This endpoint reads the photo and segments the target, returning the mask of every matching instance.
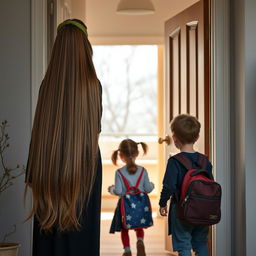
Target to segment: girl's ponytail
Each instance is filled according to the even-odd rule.
[[[128,157],[130,158],[127,158],[127,162],[126,163],[128,172],[131,174],[135,174],[137,170],[137,167],[132,157]]]
[[[139,142],[138,144],[141,144],[143,151],[144,155],[147,154],[148,150],[148,145],[147,144],[143,142]]]
[[[112,161],[114,165],[117,165],[118,151],[120,150],[115,150],[112,155],[111,158]]]
[[[137,166],[135,162],[135,160],[139,153],[138,146],[138,144],[141,144],[144,154],[146,154],[148,150],[148,147],[146,143],[142,142],[137,143],[134,141],[130,139],[126,139],[122,141],[119,146],[119,149],[113,152],[112,157],[112,162],[116,165],[118,154],[119,151],[122,155],[121,156],[123,160],[125,160],[127,167],[128,172],[131,174],[135,174],[137,170]]]

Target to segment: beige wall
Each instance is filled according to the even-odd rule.
[[[75,18],[80,19],[84,21],[85,21],[86,9],[86,0],[72,0],[71,2],[72,14],[72,18]]]
[[[85,21],[86,7],[86,0],[57,0],[57,25],[63,21],[63,20],[71,18],[81,19],[81,20]]]

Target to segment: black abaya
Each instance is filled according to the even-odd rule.
[[[35,218],[34,223],[33,251],[33,256],[100,256],[100,223],[101,201],[102,170],[102,165],[100,153],[99,153],[97,165],[97,173],[95,183],[92,192],[88,207],[84,212],[81,223],[81,228],[79,231],[64,233],[59,233],[53,230],[51,233],[40,232],[40,228],[39,224]]]

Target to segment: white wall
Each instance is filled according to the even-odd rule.
[[[6,156],[10,165],[14,167],[17,163],[22,164],[26,164],[30,136],[31,124],[31,110],[30,65],[30,58],[31,54],[30,43],[31,38],[30,25],[30,0],[9,0],[7,1],[1,1],[0,12],[0,120],[7,119],[10,125],[8,129],[11,140],[11,147]],[[20,256],[28,256],[31,243],[31,222],[22,223],[27,214],[24,208],[23,201],[24,181],[24,176],[15,181],[15,185],[0,197],[0,240],[4,234],[11,230],[13,224],[17,224],[17,232],[8,239],[11,241],[20,242],[22,245]]]
[[[255,28],[256,20],[256,0],[234,0],[231,6],[233,13],[231,21],[231,34],[232,46],[231,61],[232,65],[231,76],[231,88],[233,88],[232,123],[232,132],[233,150],[232,154],[234,175],[233,182],[234,180],[234,200],[235,218],[233,224],[234,226],[233,255],[239,255],[254,256],[256,249],[255,236],[256,224],[255,220],[256,212],[256,207],[255,198],[256,192],[255,188],[256,174],[255,170],[256,162],[256,138],[255,134],[256,128],[256,116],[255,112],[256,106],[256,32]]]
[[[231,50],[231,86],[233,88],[231,96],[231,104],[235,110],[230,112],[232,120],[231,122],[232,132],[231,148],[233,148],[232,155],[232,168],[233,172],[231,178],[233,182],[234,186],[232,191],[234,195],[233,205],[234,207],[234,219],[232,223],[233,229],[233,240],[232,255],[246,255],[246,232],[245,209],[246,205],[245,200],[245,126],[245,94],[244,90],[245,82],[245,70],[244,66],[245,62],[245,48],[244,29],[245,25],[244,18],[245,14],[244,11],[244,2],[239,0],[231,6],[231,41],[233,42]]]
[[[256,227],[256,223],[255,219],[256,213],[256,204],[255,200],[256,192],[256,170],[255,172],[256,164],[256,113],[255,114],[256,106],[256,27],[255,29],[256,21],[256,0],[246,0],[245,3],[245,73],[245,154],[246,180],[246,221],[247,219],[246,228],[246,240],[247,256],[254,256],[256,251],[255,235]]]
[[[231,222],[232,218],[231,197],[231,183],[230,179],[231,175],[230,160],[230,94],[229,68],[230,58],[229,50],[230,42],[229,34],[230,26],[229,18],[230,0],[216,0],[212,2],[212,39],[212,92],[212,117],[211,121],[213,126],[212,133],[212,140],[213,164],[217,182],[221,183],[222,189],[222,215],[221,222],[215,226],[213,235],[215,244],[213,246],[214,256],[234,256],[231,251],[232,245],[231,239],[232,227]]]

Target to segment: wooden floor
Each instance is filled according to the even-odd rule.
[[[164,223],[164,219],[160,218],[154,218],[154,227],[148,228],[150,229],[145,230],[145,244],[147,256],[171,256],[171,254],[165,253],[164,248],[164,229],[165,231]],[[114,234],[109,234],[109,229],[111,220],[102,220],[101,227],[102,227],[101,234],[101,256],[121,256],[123,252],[120,236],[120,233],[118,232]],[[131,247],[133,256],[136,256],[136,237],[134,231],[130,231],[130,235]]]

